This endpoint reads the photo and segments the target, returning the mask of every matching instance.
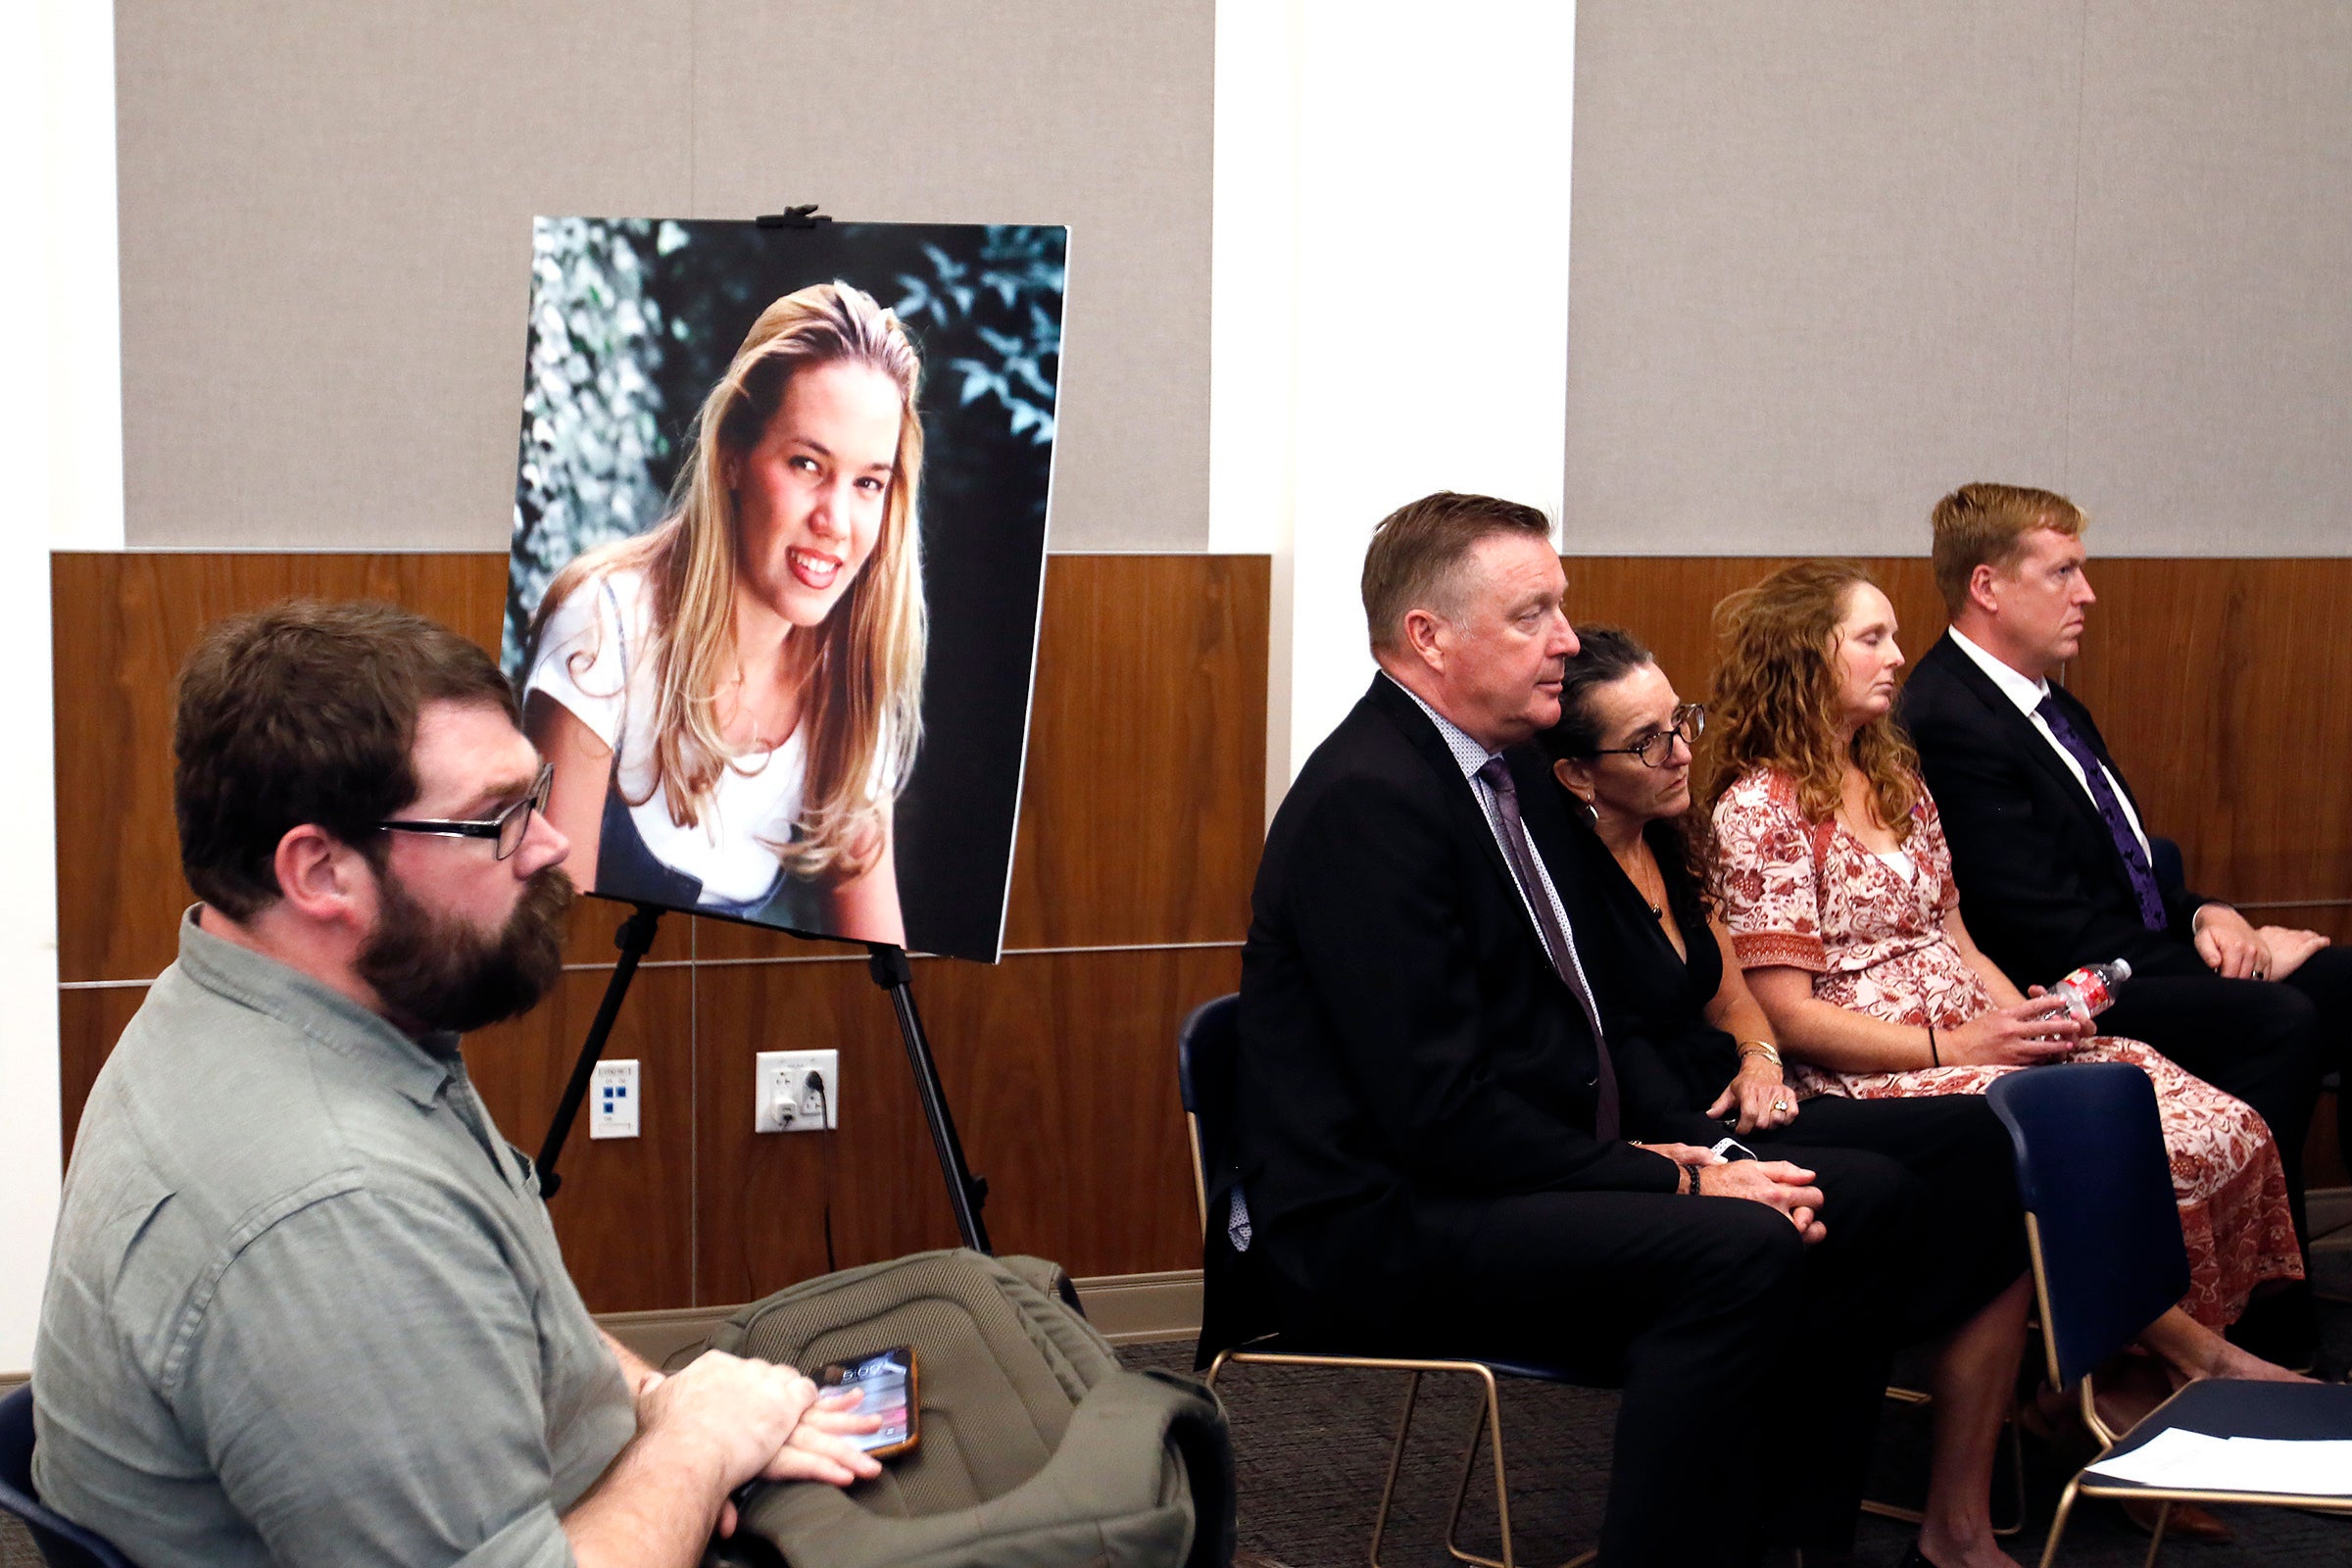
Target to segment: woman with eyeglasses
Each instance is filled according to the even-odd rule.
[[[1802,1103],[1785,1079],[1770,1020],[1749,992],[1700,873],[1690,817],[1692,748],[1707,727],[1704,709],[1681,702],[1666,674],[1631,633],[1605,626],[1580,626],[1581,651],[1565,666],[1559,722],[1537,739],[1592,831],[1573,834],[1554,878],[1575,902],[1574,920],[1595,989],[1610,1011],[1634,1020],[1679,1082],[1687,1103],[1721,1119],[1762,1157],[1820,1163],[1807,1150],[1863,1151],[1894,1162],[1913,1178],[1926,1246],[1902,1260],[1895,1291],[1905,1341],[1936,1343],[1933,1382],[1936,1430],[1919,1560],[1948,1565],[2007,1563],[1990,1537],[1989,1494],[1996,1446],[2021,1353],[2030,1287],[2007,1136],[1980,1097],[1950,1096],[1897,1102],[1821,1098]],[[1834,1200],[1822,1213],[1826,1225],[1838,1224]]]
[[[1630,633],[1608,626],[1580,627],[1581,652],[1565,667],[1559,723],[1537,738],[1560,785],[1580,804],[1607,857],[1591,866],[1610,895],[1600,904],[1642,980],[1626,998],[1654,1030],[1663,1021],[1676,1048],[1665,1053],[1690,1099],[1741,1134],[1789,1125],[1798,1115],[1797,1098],[1786,1082],[1772,1028],[1729,958],[1730,937],[1704,903],[1688,819],[1691,751],[1705,728],[1704,708],[1681,702],[1665,674]]]
[[[1909,742],[1892,718],[1896,672],[1903,664],[1892,603],[1857,563],[1811,561],[1785,567],[1717,609],[1724,649],[1698,797],[1711,811],[1718,905],[1754,996],[1778,1032],[1801,1092],[1863,1098],[1979,1094],[1998,1075],[2050,1060],[2124,1060],[2142,1067],[2154,1082],[2191,1265],[2190,1294],[2140,1337],[2167,1374],[2141,1390],[2143,1401],[2189,1378],[2292,1378],[2222,1338],[2259,1285],[2302,1276],[2279,1153],[2260,1114],[2137,1042],[2095,1034],[2035,988],[2024,995],[1969,939],[1947,844]]]

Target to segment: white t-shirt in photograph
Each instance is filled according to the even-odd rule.
[[[653,598],[645,572],[616,569],[577,587],[547,620],[525,689],[557,700],[616,755],[614,786],[621,790],[633,824],[651,855],[673,869],[701,880],[706,903],[743,905],[764,898],[777,881],[779,861],[770,845],[788,841],[802,803],[807,761],[800,727],[773,751],[746,753],[724,767],[694,827],[681,827],[672,819],[665,791],[655,782],[652,719],[656,705],[653,662],[644,655]]]

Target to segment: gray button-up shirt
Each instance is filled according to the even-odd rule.
[[[534,1174],[496,1133],[449,1035],[418,1043],[367,1009],[278,963],[200,930],[192,910],[181,926],[179,959],[161,976],[95,1083],[72,1157],[35,1350],[36,1484],[45,1501],[111,1539],[138,1564],[556,1565],[573,1560],[559,1521],[634,1433],[632,1400],[564,1267]]]

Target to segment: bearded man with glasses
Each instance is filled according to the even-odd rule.
[[[291,603],[214,626],[181,671],[175,726],[175,808],[186,879],[202,900],[181,921],[179,958],[158,979],[95,1083],[74,1147],[36,1346],[34,1479],[43,1500],[145,1564],[690,1564],[732,1516],[731,1490],[757,1477],[847,1481],[877,1471],[844,1437],[874,1426],[789,1369],[711,1353],[665,1379],[598,1331],[564,1270],[529,1161],[501,1138],[466,1074],[459,1034],[529,1010],[560,976],[567,841],[543,815],[549,773],[519,729],[514,694],[487,654],[443,627],[389,606]]]

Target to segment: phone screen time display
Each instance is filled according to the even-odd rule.
[[[851,1436],[849,1441],[867,1452],[906,1446],[910,1437],[909,1359],[905,1349],[892,1349],[847,1363],[833,1363],[823,1368],[817,1381],[824,1388],[858,1389],[864,1396],[856,1407],[858,1412],[881,1417],[882,1425],[871,1433]]]

